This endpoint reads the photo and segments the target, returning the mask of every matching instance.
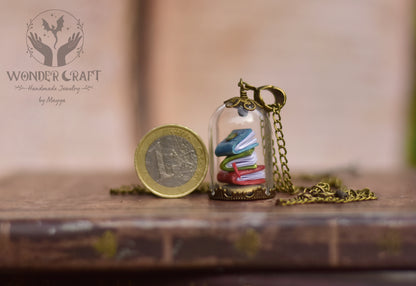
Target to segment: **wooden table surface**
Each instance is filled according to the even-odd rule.
[[[407,171],[399,173],[348,175],[341,176],[348,185],[355,188],[368,187],[377,194],[379,200],[344,204],[323,204],[288,206],[274,206],[275,199],[246,202],[227,202],[210,200],[206,194],[194,194],[178,199],[162,199],[149,194],[137,195],[109,195],[109,188],[126,184],[135,184],[139,182],[134,173],[116,174],[105,173],[77,174],[42,173],[21,173],[0,180],[0,268],[5,269],[77,270],[136,269],[204,269],[216,267],[246,269],[272,269],[279,270],[302,269],[362,270],[385,269],[416,269],[416,171]]]

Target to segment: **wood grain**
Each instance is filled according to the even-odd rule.
[[[359,176],[344,175],[346,182],[354,188],[370,187],[378,196],[379,200],[338,205],[326,204],[280,207],[273,205],[276,199],[250,202],[226,202],[209,200],[206,194],[192,194],[182,199],[161,199],[149,194],[137,195],[109,195],[109,189],[123,184],[138,183],[134,173],[111,174],[107,173],[74,174],[38,173],[17,174],[0,181],[0,266],[4,269],[76,269],[168,269],[225,267],[230,268],[279,269],[416,269],[416,205],[414,193],[416,182],[416,173],[410,171],[400,174],[370,174]]]

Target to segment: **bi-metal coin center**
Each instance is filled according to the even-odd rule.
[[[148,172],[152,179],[161,185],[168,187],[177,187],[185,184],[192,178],[197,168],[197,155],[195,150],[191,143],[182,137],[174,135],[169,135],[158,138],[149,147],[145,157],[145,165]]]

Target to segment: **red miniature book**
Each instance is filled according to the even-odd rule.
[[[220,182],[233,184],[238,185],[252,185],[261,184],[265,183],[265,165],[260,165],[254,169],[242,170],[238,170],[238,172],[234,172],[220,171],[217,175],[217,180]]]

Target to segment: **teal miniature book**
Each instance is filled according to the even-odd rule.
[[[249,129],[236,129],[231,132],[226,138],[217,145],[215,151],[215,155],[219,157],[222,156],[229,156],[238,154],[242,153],[259,145],[255,136],[255,134],[252,129],[248,128]]]

